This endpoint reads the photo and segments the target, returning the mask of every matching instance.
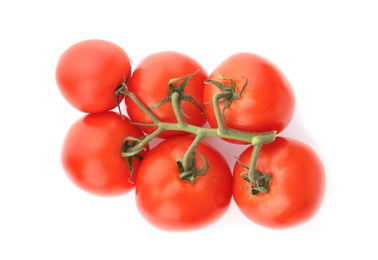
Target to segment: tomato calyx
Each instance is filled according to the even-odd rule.
[[[128,165],[129,169],[129,174],[130,174],[129,178],[129,182],[133,183],[131,181],[134,171],[132,160],[133,157],[141,161],[142,161],[143,157],[139,153],[147,149],[144,147],[139,147],[141,148],[131,150],[130,148],[136,147],[140,142],[141,144],[142,140],[137,138],[131,137],[126,137],[123,142],[122,146],[121,155],[126,161]]]
[[[202,154],[194,152],[191,152],[189,155],[186,166],[183,160],[184,159],[179,158],[175,161],[178,167],[180,172],[179,177],[180,179],[185,180],[191,183],[194,183],[197,177],[207,172],[209,165],[206,159]],[[198,154],[202,160],[204,164],[204,167],[202,168],[197,169],[196,166],[196,154]]]
[[[179,178],[183,180],[185,180],[191,183],[195,182],[197,177],[207,172],[209,165],[206,159],[201,153],[197,153],[195,150],[201,142],[204,136],[202,133],[198,133],[194,139],[191,144],[187,149],[182,159],[178,158],[176,161],[176,163],[179,169]],[[196,154],[198,154],[201,159],[204,166],[201,168],[196,168]]]
[[[197,71],[191,74],[189,74],[183,77],[175,78],[169,80],[168,85],[169,95],[156,103],[148,107],[149,111],[160,106],[165,103],[170,102],[172,102],[172,97],[175,92],[179,93],[179,102],[183,101],[187,101],[192,103],[201,111],[202,115],[204,112],[203,108],[199,105],[193,97],[186,93],[184,93],[185,88],[188,82],[198,71],[197,69]],[[190,117],[184,113],[182,109],[180,109],[180,114],[184,116],[190,120]],[[179,84],[176,86],[177,82]]]
[[[241,177],[247,182],[249,183],[248,187],[250,195],[256,195],[261,192],[265,194],[269,192],[269,183],[271,179],[271,175],[269,174],[265,174],[255,169],[253,172],[252,177],[250,173],[250,168],[242,163],[239,158],[236,158],[237,162],[244,168],[247,170],[241,173]]]
[[[244,78],[244,82],[240,90],[240,92],[237,92],[236,85],[234,80],[230,78],[226,78],[221,75],[217,76],[219,77],[221,81],[227,81],[228,83],[227,85],[222,83],[222,82],[214,80],[207,80],[206,79],[205,84],[212,84],[221,90],[222,96],[217,100],[225,103],[224,104],[222,111],[222,116],[225,120],[230,121],[230,120],[225,114],[226,109],[237,99],[242,95],[245,88],[248,82],[248,80],[245,76],[241,76]]]

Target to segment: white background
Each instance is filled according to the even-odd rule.
[[[0,176],[0,259],[220,259],[289,259],[324,259],[334,255],[339,259],[378,259],[376,245],[378,228],[377,199],[376,187],[378,182],[376,129],[378,73],[378,9],[374,1],[212,1],[67,1],[36,1],[2,1],[0,5],[0,102],[1,124],[0,147],[1,151]],[[135,64],[151,53],[166,50],[175,50],[188,54],[200,62],[210,73],[223,59],[236,52],[247,51],[265,56],[279,66],[291,82],[297,97],[296,112],[290,125],[282,134],[305,142],[313,146],[325,164],[327,176],[327,190],[322,208],[312,220],[299,227],[280,231],[263,228],[247,220],[237,209],[234,202],[224,217],[213,225],[202,230],[188,233],[168,233],[153,228],[142,219],[135,206],[133,192],[118,198],[100,198],[82,192],[70,183],[60,166],[60,148],[67,129],[82,114],[69,106],[60,94],[55,82],[55,67],[60,54],[73,43],[92,38],[99,38],[111,41],[123,47]],[[240,149],[222,142],[212,142],[229,157],[230,166]]]

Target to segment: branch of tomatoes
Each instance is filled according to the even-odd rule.
[[[110,42],[99,40],[88,40],[73,45],[62,54],[56,67],[56,82],[63,96],[72,106],[87,114],[76,121],[68,131],[62,147],[62,165],[67,175],[78,187],[92,194],[103,196],[116,196],[124,194],[135,188],[138,209],[149,222],[163,230],[194,230],[212,223],[224,214],[228,207],[232,196],[242,213],[255,223],[272,228],[285,228],[301,224],[316,213],[323,199],[325,184],[324,168],[317,154],[307,145],[293,139],[277,136],[291,121],[295,106],[295,96],[289,82],[277,66],[265,58],[255,54],[243,52],[229,56],[208,75],[201,64],[185,54],[169,51],[151,54],[141,61],[131,73],[130,59],[122,48]],[[232,174],[227,162],[220,152],[202,140],[206,137],[220,138],[233,143],[251,144],[237,157]],[[122,103],[124,97],[128,117],[111,111]],[[150,150],[149,144],[156,136],[165,139]],[[118,85],[118,90],[114,99],[114,88]],[[209,128],[203,127],[207,121]]]
[[[208,137],[218,138],[249,143],[255,147],[251,157],[251,162],[247,170],[247,175],[244,179],[250,183],[248,187],[250,194],[255,195],[260,192],[267,193],[269,190],[269,185],[270,175],[256,171],[256,164],[260,149],[263,145],[274,141],[276,136],[276,131],[272,131],[259,133],[237,130],[225,126],[224,120],[229,120],[224,113],[228,106],[235,100],[241,96],[247,82],[247,77],[240,92],[236,92],[235,83],[232,79],[227,79],[220,76],[220,79],[229,81],[230,88],[217,81],[213,80],[206,81],[207,84],[213,84],[222,91],[214,95],[212,101],[217,122],[218,127],[214,128],[201,127],[189,124],[184,121],[183,116],[186,116],[181,107],[182,101],[188,101],[194,103],[198,109],[202,111],[202,109],[195,101],[192,97],[184,92],[187,83],[197,72],[181,77],[170,80],[168,85],[169,91],[169,95],[157,103],[149,107],[145,106],[136,95],[129,91],[125,82],[119,85],[115,92],[117,101],[120,95],[128,96],[153,122],[146,124],[135,122],[131,122],[137,125],[146,125],[158,127],[155,131],[137,140],[133,139],[132,146],[129,142],[125,141],[121,154],[126,160],[131,170],[132,168],[130,157],[134,156],[140,153],[148,143],[165,131],[182,131],[196,136],[190,147],[187,150],[183,158],[177,158],[176,162],[180,172],[179,177],[184,180],[194,183],[197,176],[206,173],[208,166],[206,158],[199,154],[205,165],[205,168],[197,169],[195,166],[195,150],[203,138]],[[168,123],[158,119],[152,111],[155,108],[170,101],[178,123]],[[225,103],[222,112],[219,105],[222,101]],[[172,83],[180,81],[176,88]],[[121,110],[118,103],[119,112]]]

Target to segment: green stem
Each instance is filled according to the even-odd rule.
[[[182,162],[184,170],[191,170],[189,169],[188,169],[190,165],[190,157],[193,156],[195,149],[204,137],[202,134],[197,134],[194,140],[190,146],[187,150],[182,160]]]
[[[219,101],[222,99],[226,99],[230,97],[233,94],[230,92],[220,92],[222,93],[218,93],[213,96],[213,103],[216,119],[218,126],[218,130],[220,133],[221,134],[225,134],[229,131],[228,130],[224,124],[223,119],[219,105]]]
[[[124,89],[121,93],[130,98],[141,108],[144,113],[145,113],[150,117],[153,122],[151,125],[153,125],[159,123],[160,121],[151,111],[151,110],[146,107],[135,95],[134,93],[127,91],[129,90]]]
[[[252,187],[252,183],[254,183],[256,182],[256,178],[255,174],[257,161],[258,155],[260,151],[263,144],[260,142],[254,145],[252,154],[249,166],[248,177],[248,178],[250,181],[250,188]]]
[[[219,99],[224,98],[224,95],[216,94],[214,100],[215,101],[214,106],[219,121],[218,128],[206,128],[188,124],[184,121],[180,115],[180,111],[179,98],[175,92],[172,100],[175,113],[179,123],[166,123],[161,121],[142,103],[139,100],[134,94],[125,90],[124,94],[129,97],[150,117],[153,122],[151,125],[159,127],[152,133],[148,135],[136,146],[129,148],[137,150],[159,135],[162,131],[182,131],[196,135],[202,135],[204,137],[210,137],[230,139],[244,142],[251,143],[254,138],[259,140],[265,144],[274,141],[276,135],[276,131],[272,131],[260,133],[256,133],[227,128],[225,127],[221,118],[221,114],[218,103]]]
[[[178,126],[182,127],[183,128],[187,127],[187,123],[184,121],[182,116],[181,115],[182,107],[181,109],[181,104],[180,93],[178,92],[174,92],[171,97],[172,101],[172,105],[176,118],[178,122]]]

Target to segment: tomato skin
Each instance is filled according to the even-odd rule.
[[[74,107],[82,112],[91,113],[103,112],[114,109],[117,105],[116,98],[114,92],[119,84],[129,78],[131,71],[129,58],[126,52],[120,47],[114,43],[102,40],[92,39],[79,42],[68,48],[59,58],[56,69],[56,81],[60,91],[64,98]],[[122,101],[121,95],[118,101]]]
[[[233,173],[233,197],[238,207],[245,216],[254,222],[262,226],[273,229],[282,229],[297,226],[311,219],[317,212],[320,207],[323,200],[325,189],[325,172],[324,167],[320,159],[313,149],[307,145],[296,140],[282,137],[277,137],[275,141],[262,147],[257,161],[257,165],[256,169],[264,173],[268,173],[272,175],[272,179],[269,183],[270,189],[267,194],[259,193],[256,195],[250,195],[246,186],[249,184],[240,176],[243,171],[247,170],[236,162]],[[244,165],[248,166],[253,148],[251,145],[240,156],[240,160]]]
[[[221,80],[218,75],[235,81],[237,93],[240,93],[246,77],[248,82],[241,96],[232,103],[225,111],[225,115],[228,120],[223,120],[226,127],[239,130],[253,132],[262,132],[275,131],[280,132],[288,125],[292,118],[295,106],[295,98],[294,93],[288,80],[278,67],[268,60],[256,54],[241,52],[230,56],[217,66],[214,71],[210,74],[209,79],[217,81],[229,86],[228,80]],[[203,101],[205,104],[212,101],[213,96],[217,93],[221,92],[217,87],[210,83],[205,86]],[[213,105],[207,104],[205,107],[205,114],[209,123],[212,128],[217,128],[217,123]],[[220,102],[220,107],[222,112],[224,106],[224,102]]]
[[[189,136],[182,136],[165,139],[148,153],[140,165],[136,182],[136,201],[138,209],[142,216],[152,225],[162,230],[169,231],[189,231],[203,228],[215,222],[224,215],[228,208],[232,197],[232,177],[231,172],[226,161],[221,154],[207,143],[201,142],[195,152],[202,154],[210,165],[207,172],[197,177],[193,184],[179,178],[179,172],[176,162],[176,158],[183,158],[185,152],[194,139]],[[203,168],[203,162],[197,153],[196,164],[199,168]]]
[[[128,90],[136,95],[141,102],[148,107],[153,105],[162,100],[169,95],[168,83],[171,79],[183,77],[198,71],[187,83],[184,93],[188,94],[196,101],[199,106],[203,106],[202,100],[203,96],[204,82],[208,75],[202,65],[192,58],[184,54],[173,51],[165,51],[152,54],[146,57],[136,66],[130,79],[127,83]],[[202,126],[206,123],[206,119],[202,111],[194,104],[188,101],[182,101],[182,110],[190,119],[183,116],[184,121],[193,125]],[[133,122],[144,123],[152,123],[152,120],[130,99],[127,96],[125,100],[128,114]],[[150,110],[161,120],[168,123],[176,123],[177,121],[170,101]],[[181,131],[165,131],[158,136],[164,138],[180,135],[186,135],[186,133]],[[157,128],[153,126],[139,126],[143,131],[148,134],[154,131]]]
[[[123,119],[119,114],[109,111],[100,113],[88,114],[79,119],[70,127],[63,143],[61,154],[61,160],[64,171],[72,182],[81,189],[89,193],[100,196],[116,196],[126,194],[136,186],[129,181],[130,173],[129,168],[125,159],[121,155],[122,146],[124,138],[131,136],[137,138],[143,136],[143,133],[125,117]],[[137,171],[140,161],[135,158],[132,159],[134,171],[131,181],[135,181],[135,175]],[[146,150],[140,153],[143,157],[148,149],[147,145]]]

